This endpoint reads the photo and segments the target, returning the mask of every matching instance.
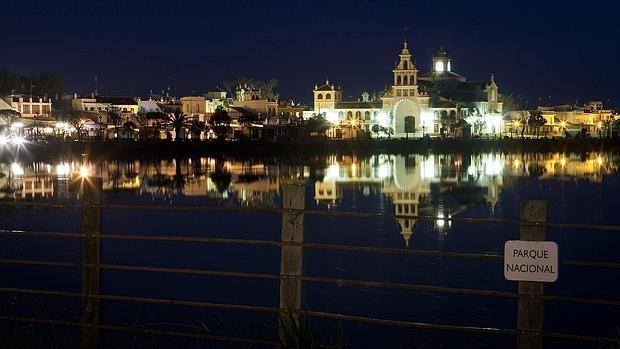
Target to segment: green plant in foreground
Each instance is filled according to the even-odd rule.
[[[316,329],[309,317],[292,310],[281,311],[279,318],[278,341],[282,348],[306,349],[325,348],[346,348],[343,329],[341,323],[334,329],[327,342],[323,344],[317,342],[316,333]]]

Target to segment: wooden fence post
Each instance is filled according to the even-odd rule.
[[[100,345],[100,332],[97,327],[100,323],[100,300],[95,296],[99,295],[100,289],[100,240],[99,235],[101,232],[101,200],[102,183],[101,178],[93,177],[84,180],[82,184],[84,209],[82,230],[83,236],[83,255],[82,278],[82,317],[81,338],[81,348],[98,348]]]
[[[519,332],[517,338],[517,349],[542,349],[543,345],[542,331],[543,327],[543,301],[541,297],[544,293],[543,282],[538,282],[518,281],[518,311],[517,328]],[[521,215],[522,220],[528,222],[547,222],[547,202],[542,200],[536,200],[534,201],[526,201],[522,204]],[[520,240],[529,241],[546,241],[546,229],[543,227],[529,226],[520,226]]]
[[[281,249],[280,288],[280,308],[290,310],[299,310],[301,307],[301,280],[303,265],[303,248],[301,244],[303,240],[304,227],[303,222],[304,217],[303,210],[305,207],[305,187],[301,185],[284,184],[283,189],[283,207],[281,240],[283,243]],[[286,244],[290,242],[295,244]]]

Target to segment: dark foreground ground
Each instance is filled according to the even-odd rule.
[[[615,139],[524,139],[472,140],[339,140],[313,139],[302,141],[232,141],[219,142],[215,141],[185,142],[161,141],[156,142],[120,140],[112,141],[93,141],[49,142],[28,143],[19,149],[5,148],[0,150],[0,157],[4,159],[18,158],[22,160],[51,159],[57,158],[62,159],[78,157],[86,153],[91,160],[106,159],[130,159],[199,156],[268,157],[272,156],[298,158],[332,154],[344,154],[367,155],[382,153],[399,154],[424,153],[469,153],[492,152],[514,153],[527,152],[564,152],[581,153],[620,150],[620,141]]]

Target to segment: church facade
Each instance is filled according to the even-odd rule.
[[[442,48],[434,57],[431,71],[425,74],[419,75],[406,41],[404,42],[398,62],[392,71],[391,85],[379,99],[371,100],[368,93],[364,92],[361,99],[357,101],[343,101],[341,88],[327,82],[320,86],[316,85],[313,91],[314,109],[304,114],[306,118],[316,115],[322,115],[332,124],[332,128],[328,131],[328,135],[335,138],[356,138],[365,134],[374,137],[393,137],[397,138],[420,137],[463,137],[467,133],[502,135],[503,127],[502,107],[498,88],[492,75],[490,81],[469,81],[464,77],[453,72],[451,60]]]

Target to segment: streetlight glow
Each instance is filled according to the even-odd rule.
[[[81,165],[79,171],[80,177],[85,178],[89,176],[90,176],[90,168],[85,165]]]

